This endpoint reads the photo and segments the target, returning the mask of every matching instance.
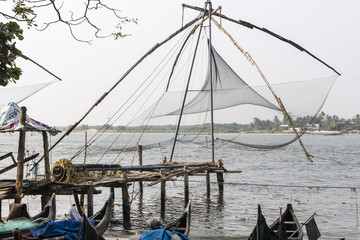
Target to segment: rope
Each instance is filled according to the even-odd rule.
[[[267,187],[278,187],[297,188],[314,188],[321,189],[319,188],[326,189],[350,189],[353,191],[356,189],[360,189],[360,186],[355,187],[353,186],[331,186],[311,185],[295,185],[275,184],[271,184],[253,183],[249,183],[231,182],[224,182],[221,184],[228,185],[233,185],[248,186]],[[197,180],[189,180],[189,182],[200,183],[205,183],[205,181]],[[210,181],[211,184],[218,184],[218,182],[214,181]],[[181,180],[176,180],[179,181],[183,181]]]
[[[212,19],[212,20],[219,29],[225,33],[245,57],[256,69],[263,79],[271,92],[277,101],[281,110],[285,116],[289,124],[293,130],[297,138],[299,143],[303,150],[309,162],[313,162],[311,158],[313,157],[307,152],[307,151],[301,140],[299,135],[295,127],[292,122],[290,117],[287,112],[281,100],[276,94],[275,92],[270,85],[264,74],[254,60],[250,55],[249,53],[244,51],[244,49],[242,49],[228,32],[214,19]]]

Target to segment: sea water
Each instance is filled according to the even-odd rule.
[[[313,163],[308,162],[299,144],[295,142],[285,148],[268,151],[251,150],[230,144],[217,146],[215,153],[216,160],[221,158],[227,170],[242,170],[242,173],[225,173],[224,194],[219,194],[215,175],[211,175],[211,196],[208,200],[206,196],[205,176],[190,176],[189,190],[192,208],[190,236],[194,239],[247,239],[257,221],[257,207],[259,203],[269,225],[279,216],[280,207],[285,208],[287,203],[291,203],[300,222],[304,222],[316,211],[315,218],[323,239],[338,239],[343,238],[356,240],[360,234],[359,219],[360,159],[360,135],[340,135],[336,136],[306,135],[302,138],[308,153],[314,156]],[[122,225],[122,209],[121,188],[115,190],[115,202],[112,222],[105,235],[113,237],[129,234],[138,234],[148,230],[147,222],[152,218],[160,216],[160,184],[150,187],[145,182],[144,195],[140,198],[138,183],[129,186],[131,202],[131,228],[125,231]],[[137,164],[137,152],[124,156],[119,154],[121,147],[111,151],[109,156],[102,156],[116,135],[108,135],[99,146],[91,146],[87,154],[87,162],[95,162],[118,163],[125,165]],[[166,183],[166,223],[180,216],[184,206],[183,187],[182,177],[176,181]],[[51,153],[51,163],[60,158],[71,158],[84,144],[84,133],[75,133],[64,139]],[[178,143],[174,159],[183,159],[187,161],[210,161],[211,153],[208,148],[198,144],[187,145]],[[18,134],[0,134],[0,156],[10,152],[17,156]],[[143,165],[158,163],[167,155],[168,148],[154,149],[143,151]],[[42,141],[41,134],[34,133],[26,135],[27,155],[37,152],[42,153]],[[74,201],[71,196],[57,196],[57,218],[62,219]],[[40,196],[27,196],[22,200],[29,205],[30,214],[34,215],[40,211]],[[101,208],[109,194],[109,188],[101,188],[102,194],[94,195],[94,212]],[[278,135],[244,135],[243,138],[257,138],[261,141],[277,140]],[[154,142],[166,139],[172,135],[164,134],[147,134],[145,137]],[[0,179],[15,179],[16,169],[3,174]],[[2,215],[7,216],[9,200],[2,200]],[[12,163],[11,159],[0,160],[0,169]],[[76,163],[82,163],[84,159],[83,154],[73,160]],[[43,162],[38,170],[38,174],[43,174]],[[50,138],[50,142],[54,143],[59,136]],[[125,135],[123,142],[131,138]],[[25,172],[30,168],[26,167]]]

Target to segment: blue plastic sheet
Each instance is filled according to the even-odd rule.
[[[77,220],[72,220],[56,221],[56,222],[51,220],[51,221],[44,223],[41,225],[31,230],[31,233],[33,237],[42,238],[46,238],[58,236],[65,236],[67,239],[72,240],[79,239],[79,236],[80,238],[83,227],[83,221]],[[91,219],[89,219],[90,223],[93,225],[95,224],[95,220]]]
[[[185,235],[179,232],[166,230],[164,229],[158,229],[150,231],[144,233],[140,236],[140,240],[171,240],[171,236],[173,235],[177,235],[183,240],[188,240],[188,237]]]

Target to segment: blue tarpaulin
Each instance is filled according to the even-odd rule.
[[[175,231],[171,231],[164,229],[158,229],[150,231],[144,233],[140,236],[140,240],[171,240],[171,236],[173,235],[177,235],[178,236],[183,240],[188,240],[188,237],[185,235],[181,233]]]
[[[77,220],[70,220],[56,221],[56,222],[51,220],[51,221],[44,223],[41,225],[31,230],[31,233],[33,237],[44,238],[46,238],[58,236],[64,236],[68,239],[72,240],[74,239],[78,240],[81,235],[79,230],[82,230],[83,225],[83,221]],[[90,223],[93,225],[95,224],[95,220],[91,219],[89,219]]]

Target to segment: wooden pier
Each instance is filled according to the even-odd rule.
[[[84,208],[84,200],[83,196],[87,194],[87,216],[93,215],[93,194],[99,194],[102,192],[97,188],[109,188],[109,192],[115,197],[115,193],[114,188],[122,188],[122,198],[123,222],[125,230],[130,227],[130,219],[131,215],[130,206],[130,199],[128,187],[133,184],[139,184],[139,194],[144,191],[143,186],[144,182],[149,187],[156,185],[160,185],[161,203],[161,217],[165,216],[166,203],[165,199],[166,185],[166,181],[176,181],[180,176],[184,182],[184,206],[189,202],[189,180],[190,176],[204,176],[206,181],[207,197],[210,198],[210,174],[217,174],[219,193],[223,192],[224,173],[242,172],[240,171],[228,171],[224,168],[221,159],[217,163],[207,162],[163,162],[159,164],[149,165],[131,166],[111,165],[111,170],[108,169],[109,165],[89,164],[82,164],[76,165],[77,171],[81,172],[85,170],[103,174],[102,178],[96,180],[92,179],[76,183],[67,183],[48,180],[46,176],[36,180],[32,179],[24,180],[22,184],[22,189],[21,198],[25,195],[42,195],[42,204],[46,203],[47,196],[51,196],[52,192],[58,195],[73,195],[76,204],[79,210]],[[13,199],[17,197],[16,180],[0,180],[0,201],[4,199]],[[116,175],[109,175],[109,171],[116,172]],[[78,200],[80,194],[82,200]]]

